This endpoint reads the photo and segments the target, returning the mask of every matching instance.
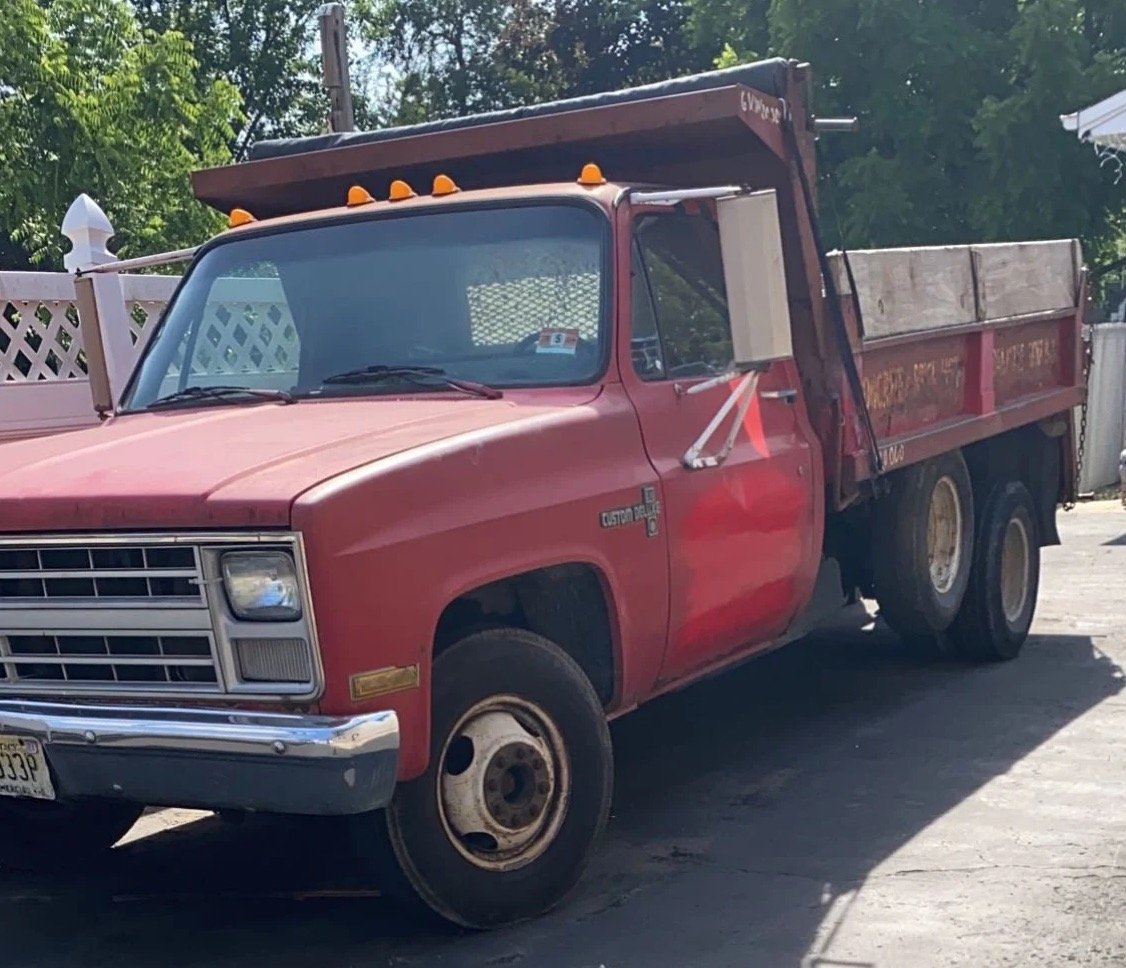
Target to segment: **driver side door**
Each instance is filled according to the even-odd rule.
[[[768,642],[786,629],[803,603],[818,561],[820,534],[816,527],[812,433],[801,405],[799,376],[793,359],[777,361],[760,377],[759,386],[727,459],[715,467],[688,469],[682,458],[730,396],[735,379],[692,395],[687,389],[728,371],[733,360],[718,226],[711,212],[702,208],[694,212],[659,210],[655,215],[644,211],[633,219],[630,298],[630,361],[622,361],[623,379],[637,411],[647,454],[661,480],[669,548],[670,616],[661,681],[683,678],[733,652]],[[704,452],[717,450],[730,425],[730,416],[719,428]]]

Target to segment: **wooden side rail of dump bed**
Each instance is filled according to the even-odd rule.
[[[1073,240],[1042,242],[857,251],[831,254],[830,263],[854,331],[862,332],[857,353],[865,398],[885,470],[891,470],[1032,422],[1061,414],[1064,432],[1071,409],[1083,400],[1080,315],[1084,285],[1079,244]],[[863,460],[856,460],[857,476],[867,473]]]

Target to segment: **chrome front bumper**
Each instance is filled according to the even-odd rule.
[[[319,815],[353,814],[382,807],[390,801],[396,780],[399,743],[398,717],[390,711],[340,718],[213,709],[169,709],[138,706],[100,706],[0,700],[0,733],[36,738],[43,744],[59,798],[108,797],[142,804]]]

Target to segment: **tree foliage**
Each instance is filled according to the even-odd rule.
[[[241,159],[252,142],[261,138],[314,134],[323,123],[326,111],[316,59],[316,14],[322,0],[132,0],[141,24],[160,33],[174,29],[191,39],[197,62],[195,74],[201,86],[222,78],[237,88],[243,98],[244,123],[234,132],[229,145],[234,158]]]
[[[1126,188],[1060,125],[1057,118],[1126,86],[1126,3],[1117,0],[732,0],[349,0],[354,47],[365,52],[353,62],[359,125],[405,123],[618,88],[779,54],[811,61],[815,73],[817,114],[860,116],[860,134],[828,136],[821,142],[820,195],[828,242],[849,247],[1082,235],[1097,259],[1126,244]],[[0,5],[0,160],[7,177],[0,185],[0,266],[57,259],[61,245],[56,226],[73,195],[88,190],[108,209],[127,252],[194,241],[213,218],[189,197],[186,174],[193,168],[239,158],[258,138],[315,133],[323,126],[327,105],[319,89],[315,13],[321,0],[1,0]]]
[[[226,81],[199,85],[190,42],[180,33],[143,31],[125,0],[4,0],[0,8],[0,188],[0,268],[58,264],[67,245],[58,228],[69,203],[82,191],[96,197],[114,222],[122,252],[137,254],[159,248],[196,243],[215,228],[215,216],[192,198],[187,177],[196,166],[225,163],[232,119],[238,116],[238,94]]]
[[[1118,6],[1099,0],[954,0],[940,4],[906,4],[898,0],[774,0],[769,11],[772,49],[812,61],[817,81],[816,107],[820,114],[858,114],[861,133],[823,139],[823,208],[830,236],[849,247],[1083,235],[1098,255],[1114,243],[1126,195],[1098,165],[1092,152],[1062,130],[1058,115],[1083,107],[1126,85],[1126,24]]]
[[[709,58],[692,44],[688,25],[692,10],[679,0],[527,0],[358,0],[353,8],[364,27],[365,34],[395,78],[383,113],[397,123],[461,114],[607,90],[663,79],[707,66]]]

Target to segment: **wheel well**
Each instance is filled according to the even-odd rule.
[[[1055,515],[1062,491],[1061,469],[1061,450],[1067,437],[1051,436],[1038,425],[1029,425],[980,441],[965,448],[963,452],[972,479],[975,507],[983,507],[989,493],[996,484],[1008,481],[1018,481],[1024,484],[1032,496],[1037,510],[1037,522],[1041,545],[1060,544]]]
[[[461,595],[446,606],[437,623],[434,645],[435,655],[472,633],[489,627],[508,626],[523,628],[547,638],[566,651],[584,671],[604,706],[612,700],[615,687],[615,666],[608,598],[599,573],[591,564],[567,563],[533,570],[486,584]]]

